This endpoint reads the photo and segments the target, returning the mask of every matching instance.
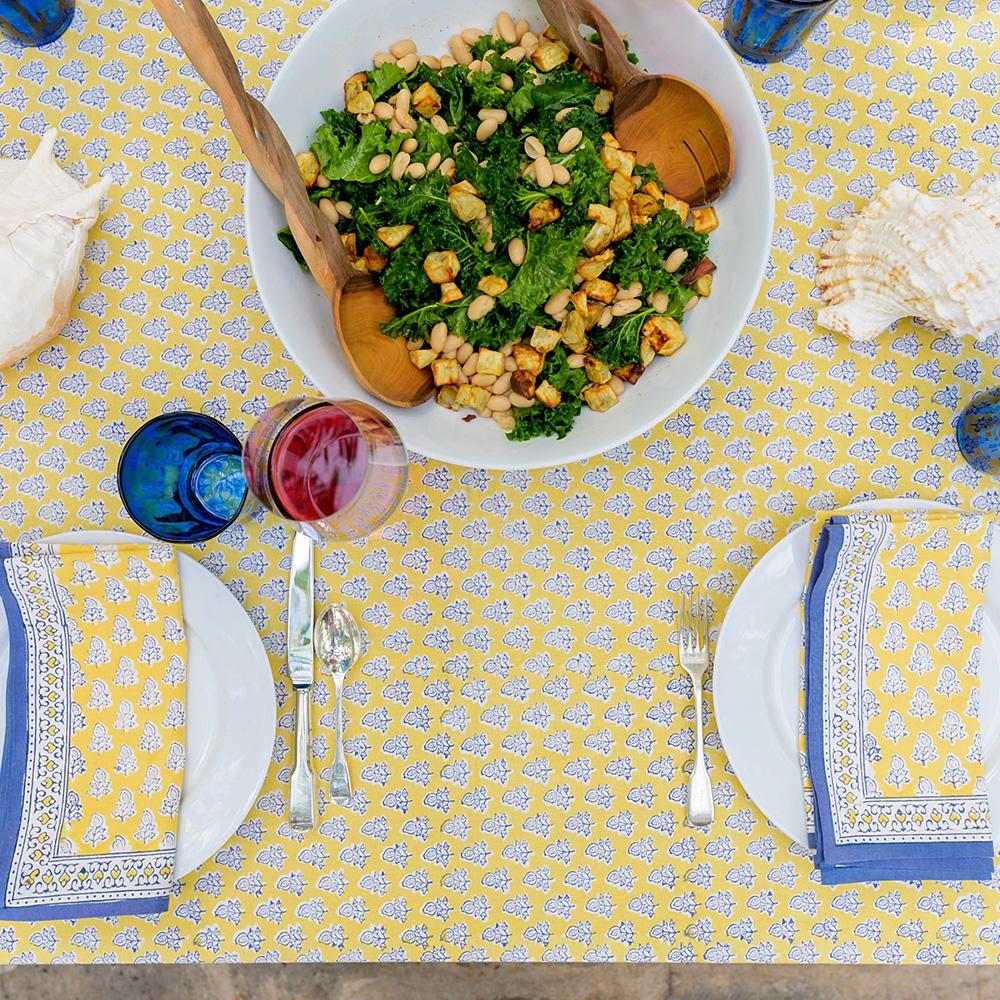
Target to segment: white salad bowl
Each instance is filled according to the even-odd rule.
[[[612,21],[628,37],[643,66],[654,73],[669,73],[692,81],[714,97],[733,130],[736,176],[717,206],[721,226],[711,234],[709,254],[718,266],[712,293],[683,323],[688,343],[671,358],[657,358],[635,386],[628,386],[618,406],[603,414],[584,409],[568,437],[510,442],[493,420],[465,421],[431,401],[412,409],[387,408],[358,387],[341,355],[332,325],[330,304],[310,276],[302,271],[274,234],[286,224],[281,207],[253,174],[249,177],[245,204],[250,261],[265,310],[292,357],[324,396],[362,399],[388,412],[409,450],[461,466],[500,469],[545,467],[580,460],[615,447],[662,421],[700,387],[726,355],[755,302],[767,262],[773,221],[774,191],[769,145],[754,95],[735,57],[706,20],[684,0],[607,0],[601,4]],[[336,0],[297,44],[273,82],[266,104],[295,151],[308,149],[324,108],[343,108],[343,83],[350,74],[370,66],[371,55],[403,37],[414,37],[420,51],[437,55],[447,51],[448,37],[464,27],[490,28],[501,8],[541,29],[544,18],[531,0],[499,0],[471,4],[466,0]]]

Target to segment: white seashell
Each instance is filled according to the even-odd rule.
[[[112,183],[109,176],[86,188],[65,173],[54,160],[55,131],[48,131],[28,161],[0,160],[0,349],[0,368],[21,359],[59,333],[66,321],[79,280],[79,273],[89,230],[98,217],[100,201]]]
[[[896,181],[862,211],[846,220],[822,250],[816,278],[826,306],[817,311],[817,324],[857,340],[871,340],[894,321],[910,315],[933,327],[981,341],[1000,328],[1000,180],[983,178],[974,183],[963,197],[928,196]]]

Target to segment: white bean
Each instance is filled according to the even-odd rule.
[[[395,61],[395,57],[389,52],[379,51],[373,57],[373,64],[377,69],[386,63]]]
[[[530,159],[535,160],[546,155],[546,151],[544,146],[540,140],[534,135],[530,135],[525,139],[524,146],[525,151]]]
[[[416,180],[422,179],[427,174],[427,169],[423,163],[411,163],[406,172],[406,175]]]
[[[503,91],[508,92],[512,91],[514,87],[514,80],[509,74],[503,73],[498,77],[498,84]]]
[[[584,367],[585,357],[583,354],[574,353],[567,356],[567,363],[568,367],[576,369]]]
[[[618,376],[613,375],[608,384],[610,385],[616,396],[621,396],[625,390],[625,382]]]
[[[416,43],[411,38],[404,38],[390,46],[390,52],[397,60],[411,53],[416,53],[417,49]]]
[[[575,105],[561,109],[555,116],[555,121],[560,123],[571,113],[577,109]]]
[[[662,314],[669,308],[670,300],[668,293],[662,290],[659,290],[651,296],[650,304],[655,311]]]
[[[435,115],[430,118],[430,123],[439,134],[446,135],[449,131],[449,127],[445,119],[439,115]]]
[[[677,248],[668,255],[664,264],[665,270],[670,273],[675,273],[686,261],[689,255],[687,250],[683,248]]]
[[[686,303],[684,307],[684,312],[687,313],[693,311],[697,306],[700,301],[700,297],[695,296]]]
[[[531,400],[515,392],[511,392],[507,397],[513,406],[519,408],[528,408],[534,405],[534,400]]]
[[[464,40],[461,35],[454,35],[449,41],[449,50],[456,63],[468,66],[472,61],[472,54],[468,44]]]
[[[521,18],[515,24],[515,30],[519,39],[528,31],[530,30],[530,25],[527,19]]]
[[[421,338],[415,338],[407,341],[407,345],[408,349],[413,350],[417,350],[422,348],[424,344],[424,340]]]
[[[401,112],[405,113],[409,112],[411,104],[411,94],[408,89],[404,88],[398,92],[395,105],[397,115]]]
[[[549,315],[553,316],[567,307],[572,293],[569,289],[563,289],[555,293],[549,298],[544,307],[544,312]]]
[[[512,355],[515,344],[514,342],[510,342],[500,347],[500,353],[505,357]]]
[[[519,237],[515,237],[508,243],[508,254],[511,261],[515,266],[520,266],[524,261],[526,254],[526,248],[523,240]]]
[[[454,173],[456,164],[454,158],[449,157],[442,161],[438,169],[442,175],[450,176]]]
[[[484,294],[477,297],[469,306],[467,312],[468,318],[473,321],[481,319],[487,315],[495,306],[495,300],[491,295]]]
[[[512,373],[504,371],[506,372],[497,378],[496,382],[492,385],[493,392],[499,395],[503,395],[509,390],[511,381]]]
[[[332,199],[326,198],[320,200],[319,205],[322,214],[331,222],[335,225],[340,221],[340,216]]]
[[[464,338],[454,334],[449,334],[445,342],[443,349],[445,351],[457,351],[465,342]]]
[[[418,147],[418,143],[416,139],[411,137],[402,142],[401,149],[404,151],[411,154],[415,152]]]
[[[391,171],[391,178],[397,181],[401,179],[408,168],[411,160],[410,154],[403,152],[399,152],[393,161]]]
[[[379,101],[374,106],[373,113],[377,119],[386,120],[394,119],[395,111],[392,105],[387,102]]]
[[[478,352],[473,352],[465,361],[462,366],[463,373],[470,377],[476,373],[476,369],[478,362]]]
[[[614,303],[611,307],[612,316],[621,316],[628,315],[637,311],[642,307],[642,302],[638,299],[623,299]]]
[[[505,109],[493,108],[483,108],[478,113],[478,117],[482,122],[491,118],[495,119],[498,123],[502,123],[507,120],[508,113]]]
[[[352,218],[353,212],[351,203],[343,200],[338,200],[336,203],[337,210],[340,215],[345,218]]]
[[[426,168],[428,173],[435,171],[441,163],[441,155],[438,151],[431,155],[426,164]]]
[[[436,71],[442,69],[442,63],[440,59],[436,57],[428,55],[420,56],[420,63]]]
[[[503,57],[516,63],[522,60],[526,54],[524,48],[519,45],[511,48],[505,52]]]
[[[444,346],[449,334],[447,325],[443,322],[439,322],[432,328],[429,340],[431,349],[439,353],[444,350]]]
[[[460,36],[467,45],[474,45],[484,33],[481,29],[475,28],[465,28],[460,34]]]
[[[511,373],[517,370],[517,364],[514,358],[510,356],[504,357],[504,364],[505,372]]]
[[[610,306],[606,306],[602,311],[597,324],[602,329],[607,328],[614,319],[614,314]]]
[[[539,41],[538,37],[534,32],[528,31],[523,34],[519,40],[520,46],[524,48],[527,54],[531,54],[538,45]]]
[[[535,170],[535,179],[539,187],[545,189],[551,186],[554,180],[553,168],[547,157],[541,156],[536,159],[534,164]]]
[[[390,166],[390,159],[389,154],[378,154],[371,159],[369,163],[369,171],[373,174],[379,174],[385,171]]]
[[[551,164],[552,167],[554,182],[560,186],[564,186],[569,184],[571,180],[571,176],[569,170],[562,164]]]
[[[487,408],[494,412],[500,412],[509,411],[512,405],[509,399],[501,393],[492,396],[487,403]],[[499,380],[491,387],[495,390]]]
[[[489,118],[481,122],[476,132],[476,139],[482,142],[492,137],[499,127],[499,122],[495,119]]]
[[[466,342],[460,346],[456,352],[456,360],[463,365],[467,362],[474,349],[472,344]]]
[[[415,70],[419,62],[418,57],[415,53],[410,53],[397,60],[397,66],[408,75]]]
[[[514,429],[516,423],[512,414],[508,412],[493,412],[494,420],[501,429],[505,431],[510,431]]]
[[[558,151],[563,154],[570,152],[582,141],[583,135],[582,130],[576,126],[568,130],[560,139],[558,145]]]
[[[512,45],[516,42],[518,38],[516,28],[513,20],[511,16],[508,12],[504,11],[497,16],[497,28],[504,41]]]
[[[471,376],[470,380],[473,385],[484,387],[490,387],[496,382],[497,376],[490,374],[478,373]]]

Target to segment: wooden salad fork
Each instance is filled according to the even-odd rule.
[[[380,326],[395,315],[375,277],[354,270],[335,227],[310,200],[294,156],[283,134],[263,105],[245,91],[236,62],[211,14],[200,0],[153,0],[154,6],[208,87],[217,94],[232,131],[257,175],[283,206],[293,238],[311,273],[332,304],[334,326],[346,361],[359,384],[374,397],[394,406],[410,407],[428,400],[435,390],[428,370],[417,369],[411,362],[405,338],[393,339],[382,334]]]
[[[649,75],[630,62],[622,38],[604,14],[589,0],[539,0],[540,9],[563,41],[590,69],[608,79],[615,90],[613,114],[615,136],[626,149],[635,150],[641,163],[653,163],[667,192],[695,206],[715,202],[732,180],[734,155],[732,137],[723,115],[708,95],[691,83],[671,75]],[[600,37],[602,48],[582,38],[580,27],[592,28]]]

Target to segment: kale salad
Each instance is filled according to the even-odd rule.
[[[407,338],[412,364],[432,371],[439,405],[463,413],[465,419],[490,418],[513,440],[567,435],[584,406],[602,413],[612,408],[658,356],[670,356],[683,346],[682,319],[711,289],[715,264],[707,257],[708,233],[719,224],[714,208],[693,209],[664,190],[655,170],[621,147],[611,131],[612,92],[605,81],[574,59],[551,28],[536,36],[528,22],[502,12],[491,32],[468,28],[451,38],[446,56],[422,56],[408,38],[375,55],[372,69],[354,74],[345,83],[345,110],[324,110],[312,147],[297,158],[312,199],[337,229],[354,268],[376,275],[397,315],[382,328],[387,336]],[[287,229],[278,238],[298,254]]]

